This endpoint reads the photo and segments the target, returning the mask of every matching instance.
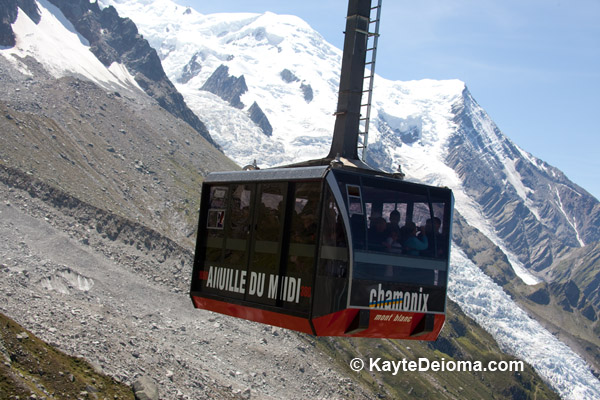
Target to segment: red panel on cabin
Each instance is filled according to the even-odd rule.
[[[310,334],[313,334],[310,324],[308,319],[270,311],[252,307],[244,306],[196,296],[191,296],[195,307],[212,311],[244,319],[293,330]]]
[[[435,314],[434,319],[433,328],[432,332],[428,332],[418,335],[410,336],[414,331],[421,320],[426,315],[421,313],[412,313],[378,310],[370,310],[368,327],[363,330],[358,330],[353,333],[346,333],[351,326],[359,311],[358,309],[348,309],[313,319],[313,325],[318,336],[344,336],[361,337],[422,340],[429,341],[436,340],[444,324],[445,316],[441,314]]]

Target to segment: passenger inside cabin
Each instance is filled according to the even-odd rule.
[[[426,250],[429,244],[427,236],[422,232],[426,231],[424,227],[419,227],[418,230],[415,223],[411,221],[406,224],[402,229],[401,236],[401,241],[404,251],[404,253],[408,255],[419,256],[421,251]],[[423,233],[420,236],[416,236],[419,232]]]
[[[292,243],[314,244],[316,236],[317,230],[316,218],[313,214],[307,213],[300,214],[294,214],[290,238]]]
[[[385,246],[388,252],[401,254],[403,249],[400,240],[400,228],[396,229],[392,229],[389,233],[389,235],[385,242]]]
[[[399,234],[400,228],[399,224],[401,217],[400,212],[397,210],[392,210],[389,217],[389,222],[387,225],[387,232],[390,237],[393,231],[395,231]]]
[[[434,217],[432,222],[432,219],[427,219],[426,224],[423,231],[420,235],[426,237],[428,241],[428,248],[420,253],[421,255],[429,257],[444,257],[444,247],[443,249],[444,238],[440,231],[441,225],[441,221],[439,217]]]

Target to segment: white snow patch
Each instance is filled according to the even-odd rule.
[[[123,64],[113,62],[108,69],[112,74],[119,82],[120,86],[131,87],[135,87],[141,91],[144,91],[139,85],[135,79]]]
[[[580,236],[575,221],[571,221],[563,205],[558,188],[555,188],[555,190],[559,207],[560,210],[565,217],[566,220],[573,229],[576,235],[577,240],[582,248],[585,246],[585,242],[583,240]]]
[[[508,181],[513,187],[516,191],[519,196],[524,202],[528,208],[534,215],[538,221],[541,221],[540,213],[529,198],[528,195],[533,192],[533,190],[525,186],[520,175],[516,169],[515,164],[515,160],[507,157],[503,157],[502,161]]]
[[[27,69],[15,56],[22,58],[30,56],[42,64],[50,74],[56,78],[72,75],[80,75],[106,88],[117,85],[125,89],[140,88],[124,66],[112,65],[110,70],[99,61],[90,50],[89,44],[75,29],[58,8],[45,0],[38,0],[38,6],[41,17],[40,23],[36,24],[19,8],[16,22],[12,25],[16,38],[16,45],[12,48],[4,48],[0,53],[19,69],[29,75]]]

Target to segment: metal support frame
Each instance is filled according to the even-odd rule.
[[[349,0],[339,90],[335,124],[331,149],[327,159],[334,159],[339,156],[351,160],[359,160],[358,150],[359,146],[363,149],[363,160],[365,155],[372,97],[376,49],[381,9],[381,0],[378,0],[378,5],[372,8],[372,0]],[[368,96],[367,103],[362,104],[362,97],[365,92]],[[371,20],[372,10],[377,10],[376,20]],[[365,76],[365,66],[370,65],[370,74]],[[368,64],[366,61],[368,52],[372,55]],[[365,79],[368,79],[368,89],[364,89]],[[371,32],[370,25],[375,23],[375,31]],[[370,38],[374,38],[372,46],[368,47]],[[359,142],[359,135],[363,135],[362,145]]]

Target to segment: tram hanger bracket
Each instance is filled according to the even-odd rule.
[[[404,180],[406,175],[405,174],[402,170],[402,166],[400,165],[399,164],[397,171],[398,172],[393,173],[392,176],[397,179],[402,180]]]
[[[260,168],[258,167],[256,159],[255,159],[252,164],[249,164],[243,167],[242,171],[260,170]]]
[[[341,161],[340,154],[338,153],[335,159],[331,160],[330,165],[333,168],[343,168],[344,166],[343,162]]]

